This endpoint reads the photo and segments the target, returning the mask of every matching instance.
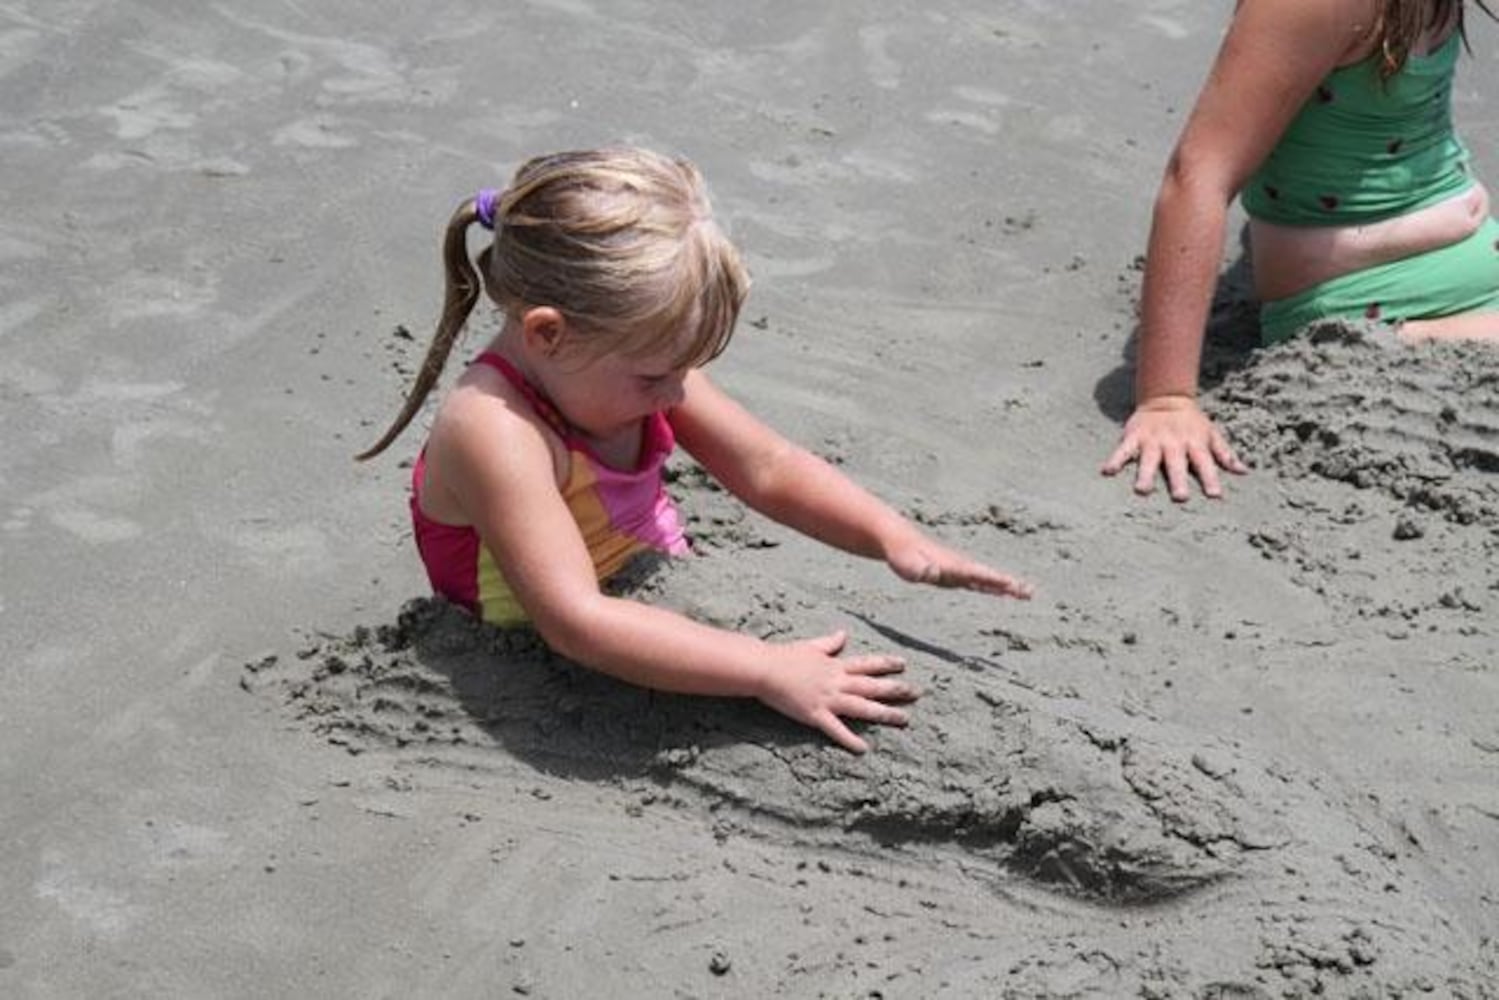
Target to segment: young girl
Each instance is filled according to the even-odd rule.
[[[1197,374],[1229,202],[1242,191],[1265,342],[1281,341],[1309,322],[1329,317],[1390,322],[1405,340],[1448,338],[1499,339],[1499,224],[1489,217],[1488,193],[1470,174],[1467,150],[1452,131],[1451,92],[1455,64],[1464,43],[1462,0],[1240,0],[1222,48],[1168,164],[1155,207],[1144,281],[1134,412],[1102,471],[1110,476],[1137,459],[1136,492],[1149,493],[1162,470],[1173,500],[1187,500],[1193,474],[1208,497],[1222,496],[1219,468],[1241,474],[1246,468],[1196,402]]]
[[[414,471],[411,508],[418,547],[435,590],[497,625],[530,621],[549,645],[564,656],[632,683],[682,693],[753,697],[860,753],[867,747],[842,719],[903,726],[916,689],[893,677],[904,665],[885,655],[841,657],[845,633],[776,644],[702,625],[674,613],[603,593],[598,585],[642,549],[680,555],[688,551],[676,509],[662,487],[662,468],[676,441],[749,506],[804,533],[855,554],[884,559],[903,580],[1024,598],[1030,587],[939,544],[822,461],[760,423],[715,386],[700,369],[726,347],[749,284],[741,261],[713,219],[699,173],[690,164],[638,149],[604,149],[539,157],[522,165],[505,192],[484,191],[455,211],[445,235],[446,299],[441,322],[414,387],[393,426],[360,459],[380,453],[408,424],[433,386],[482,289],[504,314],[503,329],[467,369],[441,407]],[[495,233],[473,267],[466,240],[475,221]]]

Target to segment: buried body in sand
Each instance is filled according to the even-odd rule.
[[[377,455],[409,424],[432,388],[481,291],[503,312],[503,326],[445,399],[413,469],[411,509],[417,543],[434,590],[494,625],[533,624],[551,647],[599,671],[657,690],[706,695],[753,697],[860,753],[867,746],[844,719],[903,726],[918,690],[895,677],[904,664],[889,655],[843,655],[844,633],[773,644],[602,592],[599,587],[639,553],[684,556],[688,550],[676,508],[663,486],[664,465],[678,441],[711,475],[760,513],[827,544],[883,562],[905,581],[1018,598],[1030,597],[1030,586],[941,544],[820,458],[775,433],[718,389],[701,369],[728,346],[749,282],[736,250],[714,221],[704,183],[693,165],[641,149],[618,148],[540,155],[520,166],[506,191],[486,190],[460,207],[445,232],[446,307],[417,384],[391,428],[360,459]],[[494,236],[474,267],[466,241],[474,223]]]

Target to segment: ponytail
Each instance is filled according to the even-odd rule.
[[[449,221],[442,245],[446,280],[443,311],[428,353],[398,416],[378,442],[356,457],[362,461],[380,453],[408,426],[438,382],[445,363],[482,291],[513,322],[529,308],[543,305],[558,308],[579,340],[598,356],[613,350],[634,354],[680,344],[682,364],[702,364],[722,350],[731,335],[750,280],[735,249],[713,219],[702,178],[692,164],[638,148],[622,147],[556,153],[533,158],[520,166],[503,192],[485,190],[460,205]],[[475,221],[494,232],[494,239],[475,259],[469,256],[467,238]]]
[[[446,277],[443,309],[435,334],[413,385],[400,412],[387,430],[372,446],[355,456],[355,461],[364,461],[381,453],[401,434],[418,412],[438,381],[455,341],[469,318],[481,290],[480,278],[468,253],[467,238],[469,227],[478,220],[489,228],[493,226],[494,194],[486,189],[477,197],[461,204],[450,219],[443,239],[443,258]],[[481,255],[487,259],[488,249]]]

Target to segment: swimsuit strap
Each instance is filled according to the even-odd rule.
[[[563,440],[569,449],[580,450],[594,462],[604,465],[593,446],[561,413],[513,364],[499,354],[486,351],[477,356],[472,363],[485,365],[496,371],[518,390],[533,409]],[[642,428],[642,440],[637,470],[644,470],[659,455],[669,454],[675,446],[675,435],[665,413],[656,410],[645,421]]]
[[[571,443],[577,438],[576,432],[568,423],[553,403],[541,394],[511,362],[495,352],[483,352],[474,359],[474,364],[482,364],[500,373],[512,386],[518,390],[533,409],[564,441]]]

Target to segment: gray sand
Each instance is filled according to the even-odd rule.
[[[538,3],[403,10],[350,4],[20,3],[0,11],[0,346],[0,627],[10,656],[1,667],[0,996],[1499,997],[1499,687],[1493,674],[1499,566],[1499,353],[1446,345],[1404,350],[1353,327],[1251,352],[1242,260],[1227,246],[1206,398],[1254,469],[1219,502],[1140,499],[1096,474],[1124,411],[1140,252],[1156,178],[1228,14],[1216,4],[794,5]],[[757,704],[654,695],[556,659],[529,634],[486,630],[427,598],[403,512],[415,430],[373,465],[350,462],[396,408],[439,305],[438,231],[455,201],[536,151],[620,140],[677,150],[699,161],[757,279],[743,326],[714,375],[754,409],[950,540],[1039,584],[1029,604],[907,588],[880,566],[833,553],[746,512],[682,458],[671,479],[697,542],[695,559],[645,567],[624,584],[643,598],[775,639],[849,628],[854,648],[900,651],[925,693],[909,729],[869,731],[874,753],[855,759]],[[1499,129],[1480,98],[1499,80],[1499,28],[1476,17],[1456,101],[1482,175]]]

